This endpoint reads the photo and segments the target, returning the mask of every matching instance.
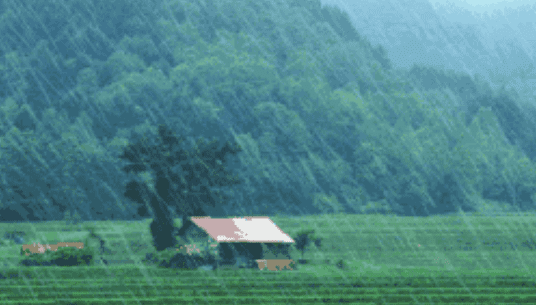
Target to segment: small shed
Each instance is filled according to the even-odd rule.
[[[284,232],[268,217],[215,218],[207,217],[192,217],[191,220],[198,227],[190,229],[187,235],[197,241],[206,240],[211,246],[216,248],[222,260],[222,264],[227,265],[246,265],[250,267],[258,266],[256,260],[267,259],[290,259],[289,252],[290,245],[295,242],[289,235]]]

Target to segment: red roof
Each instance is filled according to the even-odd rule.
[[[213,239],[218,242],[242,242],[275,243],[294,243],[294,240],[280,229],[269,217],[225,218],[196,217],[190,218],[196,225],[202,229]]]

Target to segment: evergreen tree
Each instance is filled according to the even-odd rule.
[[[230,175],[225,166],[227,154],[234,155],[241,151],[240,147],[226,142],[222,147],[216,139],[207,143],[200,138],[191,150],[186,149],[183,144],[185,139],[175,136],[170,128],[161,124],[158,129],[158,136],[151,144],[147,138],[126,146],[120,158],[130,162],[122,170],[128,173],[152,172],[154,178],[154,188],[146,183],[132,180],[126,185],[126,197],[140,204],[140,211],[144,211],[146,207],[151,207],[154,217],[150,226],[155,247],[159,252],[174,245],[175,228],[169,208],[176,209],[182,216],[182,226],[178,231],[178,235],[184,236],[188,228],[194,224],[190,221],[191,216],[205,216],[205,208],[207,204],[214,206],[226,198],[212,187],[230,186],[239,183],[238,177]]]

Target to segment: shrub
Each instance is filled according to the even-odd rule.
[[[162,222],[155,219],[150,223],[150,231],[153,238],[153,245],[157,251],[163,251],[167,249],[172,248],[175,243],[175,235],[176,229],[173,223],[172,224],[168,218],[169,217],[161,216]]]
[[[144,243],[140,241],[130,241],[130,248],[131,248],[133,252],[137,252],[146,248],[147,248],[147,244]]]
[[[5,239],[0,239],[0,246],[11,246],[15,243],[11,240]]]
[[[23,266],[78,266],[83,264],[88,265],[92,265],[94,262],[94,251],[88,247],[86,242],[84,248],[80,249],[73,247],[60,247],[55,251],[50,250],[50,248],[46,249],[43,246],[43,253],[33,253],[28,249],[20,253],[25,257],[18,263]],[[29,256],[25,256],[28,252]]]
[[[336,264],[334,265],[338,268],[342,270],[346,269],[347,267],[346,261],[342,259],[338,260]]]
[[[63,220],[65,224],[65,227],[61,230],[64,231],[72,231],[75,229],[75,225],[77,231],[81,231],[81,229],[82,229],[80,224],[81,220],[82,220],[80,215],[76,209],[73,215],[69,210],[66,210],[64,214]]]
[[[103,238],[99,235],[95,233],[95,229],[93,227],[89,226],[87,226],[86,229],[88,230],[90,238],[92,238],[99,241],[99,252],[101,255],[108,251],[109,254],[110,250],[106,247],[106,244]]]
[[[25,232],[19,231],[9,231],[4,234],[4,239],[6,240],[10,240],[16,243],[17,244],[24,244],[24,240],[23,236],[25,235]]]
[[[14,279],[21,278],[32,279],[33,277],[30,273],[26,272],[24,272],[21,270],[5,270],[1,272],[0,273],[0,280]]]
[[[64,221],[66,225],[71,225],[73,221],[72,222],[72,218],[71,215],[70,210],[66,210],[64,214],[63,221]]]
[[[290,250],[291,244],[289,243],[264,243],[267,247],[268,251],[268,256],[275,256],[272,258],[286,258],[290,259]],[[269,257],[267,258],[271,258],[273,257]]]
[[[142,262],[149,265],[153,265],[158,263],[158,257],[154,254],[156,253],[147,253],[145,259],[142,260]]]
[[[235,257],[234,267],[238,268],[242,268],[249,269],[258,268],[258,265],[256,261],[244,255],[239,255]]]
[[[9,279],[18,278],[18,273],[16,273],[12,271],[11,272],[7,272],[3,273],[0,272],[0,280]]]
[[[82,220],[80,215],[77,210],[76,210],[72,217],[72,223],[76,225],[80,223]]]
[[[185,251],[178,251],[175,249],[166,249],[166,250],[147,253],[143,262],[147,264],[154,265],[165,268],[194,270],[202,266],[209,265],[216,268],[217,256],[207,251],[203,251],[188,253]]]
[[[295,246],[302,254],[302,258],[303,260],[304,253],[307,249],[308,246],[313,242],[319,249],[321,245],[321,238],[319,238],[315,237],[315,231],[313,230],[303,230],[298,233],[294,239],[295,241]]]
[[[170,259],[160,261],[159,264],[160,267],[176,269],[186,269],[193,270],[205,264],[203,259],[201,256],[185,254],[178,252],[169,258]]]
[[[314,241],[316,247],[320,249],[322,246],[322,239],[320,238],[316,238]]]

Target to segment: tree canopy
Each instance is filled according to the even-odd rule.
[[[129,163],[121,169],[128,173],[139,174],[143,172],[150,172],[154,177],[154,185],[148,185],[148,182],[140,182],[133,179],[126,184],[124,196],[140,204],[139,211],[143,211],[147,205],[151,208],[156,222],[172,231],[173,219],[170,215],[170,209],[176,209],[178,214],[182,215],[183,226],[179,231],[179,235],[183,235],[188,227],[192,225],[189,216],[205,216],[205,205],[213,206],[225,199],[225,195],[217,191],[215,187],[231,186],[240,183],[239,177],[233,175],[225,168],[228,156],[235,155],[241,151],[240,147],[227,142],[222,146],[215,140],[208,142],[200,138],[190,150],[185,147],[183,138],[176,136],[168,126],[158,125],[158,136],[154,139],[143,138],[136,142],[125,147],[123,153],[119,157]],[[171,233],[167,232],[169,239]]]

